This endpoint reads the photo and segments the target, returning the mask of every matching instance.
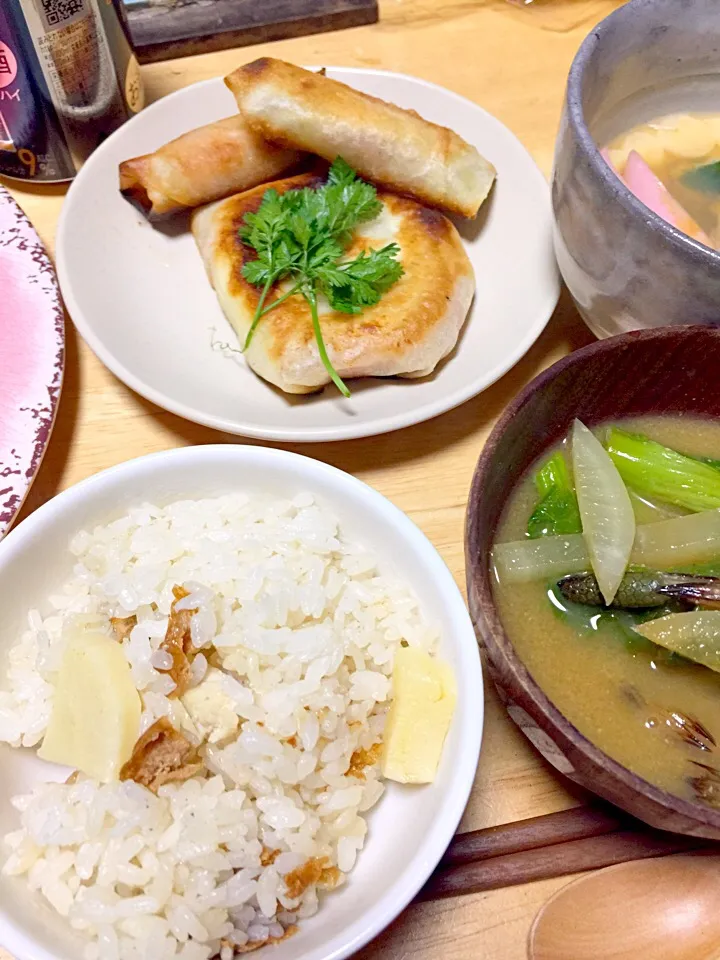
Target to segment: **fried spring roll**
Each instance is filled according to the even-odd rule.
[[[239,114],[195,129],[172,141],[150,154],[124,161],[119,167],[120,191],[151,217],[161,216],[186,208],[196,207],[272,180],[299,162],[301,156],[298,152],[268,143],[258,134],[251,130]]]
[[[330,161],[341,155],[361,176],[398,192],[408,194],[424,203],[473,218],[489,192],[495,177],[494,167],[455,132],[424,120],[417,114],[357,91],[339,82],[279,60],[262,58],[240,68],[224,79],[236,98],[240,111],[253,129],[267,139],[282,145],[312,152]]]

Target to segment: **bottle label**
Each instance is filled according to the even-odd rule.
[[[118,87],[112,56],[93,0],[20,0],[43,74],[75,165],[79,167],[97,140],[97,131],[91,121],[101,121],[115,128],[126,115],[122,94]]]
[[[60,180],[70,178],[75,172],[58,119],[51,104],[49,92],[44,82],[22,12],[16,6],[11,10],[0,2],[0,173],[21,179]]]
[[[0,0],[0,172],[10,176],[46,180],[62,180],[72,177],[92,151],[127,118],[144,106],[140,73],[115,9],[105,0],[14,0],[9,8]]]

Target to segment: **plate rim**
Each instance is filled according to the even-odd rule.
[[[458,407],[487,390],[517,364],[538,339],[548,324],[559,301],[561,290],[560,272],[552,250],[552,213],[549,184],[532,155],[509,127],[474,101],[433,81],[390,70],[365,67],[326,65],[327,70],[348,75],[361,75],[403,80],[438,92],[454,101],[470,106],[507,132],[526,156],[537,178],[547,190],[547,210],[552,267],[548,276],[550,291],[548,301],[537,310],[537,319],[526,334],[479,388],[475,379],[463,388],[400,414],[390,414],[373,420],[336,426],[290,427],[285,428],[263,427],[206,413],[176,400],[144,381],[115,358],[87,322],[74,296],[72,280],[65,262],[65,237],[72,193],[82,187],[84,170],[98,162],[114,139],[122,133],[126,125],[121,126],[93,154],[72,183],[62,207],[56,233],[56,257],[59,286],[70,318],[83,339],[103,365],[131,390],[158,407],[184,419],[231,435],[276,442],[314,443],[333,442],[378,436],[431,420]],[[143,110],[144,115],[157,112],[170,100],[181,97],[189,88],[216,87],[224,82],[222,77],[212,77],[183,87],[161,97]]]
[[[33,442],[33,454],[27,469],[22,472],[21,489],[17,491],[19,498],[7,520],[0,519],[0,540],[4,539],[14,526],[40,470],[53,433],[64,385],[67,352],[66,347],[65,313],[57,273],[47,248],[29,217],[5,184],[0,182],[0,207],[6,206],[15,211],[16,223],[21,223],[28,237],[35,243],[29,251],[27,259],[35,265],[34,277],[43,276],[53,290],[47,292],[48,306],[47,314],[52,313],[53,320],[50,325],[54,341],[55,374],[47,385],[49,414],[38,423]],[[0,245],[0,257],[3,249]]]

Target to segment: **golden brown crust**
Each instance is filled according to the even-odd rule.
[[[454,346],[475,289],[472,269],[455,227],[446,217],[407,198],[380,192],[390,231],[356,233],[347,255],[351,257],[394,240],[399,244],[405,274],[375,305],[354,316],[332,311],[327,305],[320,315],[323,334],[334,367],[343,378],[370,376],[419,376],[428,374]],[[243,343],[261,293],[244,279],[241,268],[255,255],[237,236],[246,214],[256,211],[268,186],[281,192],[322,183],[318,176],[305,174],[248,191],[194,213],[192,229],[224,311]],[[261,320],[245,357],[255,372],[289,393],[311,393],[330,381],[318,357],[310,311],[303,298],[293,297]],[[268,304],[279,296],[283,288],[270,293]]]
[[[474,217],[493,184],[495,170],[475,149],[452,130],[425,120],[416,113],[358,91],[344,84],[280,60],[262,58],[236,70],[225,79],[249,125],[265,138],[281,145],[309,151],[331,161],[340,155],[363,176],[394,191],[465,216]]]
[[[196,129],[166,144],[153,153],[124,161],[119,166],[120,192],[152,217],[162,216],[187,208],[196,207],[273,179],[300,162],[300,153],[268,143],[259,135],[251,130],[239,114]]]
[[[203,764],[198,760],[195,747],[163,717],[156,721],[136,743],[131,758],[120,770],[120,781],[132,780],[146,787],[155,794],[164,783],[187,780],[203,770]]]

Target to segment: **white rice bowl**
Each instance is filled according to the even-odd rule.
[[[437,554],[407,518],[363,484],[325,465],[290,454],[251,446],[189,448],[143,458],[96,476],[45,505],[0,543],[0,651],[7,663],[0,701],[0,755],[0,832],[7,834],[0,885],[0,942],[21,960],[145,960],[230,958],[237,949],[290,937],[264,950],[276,960],[346,957],[386,925],[422,885],[454,832],[472,784],[482,725],[482,685],[476,643],[461,596]],[[138,622],[122,646],[143,702],[142,731],[163,716],[200,747],[208,773],[161,787],[156,796],[132,781],[102,785],[85,778],[65,785],[66,771],[40,762],[29,749],[40,743],[51,712],[54,674],[63,651],[66,624],[79,616],[107,620],[134,614]],[[352,754],[380,741],[390,697],[393,653],[401,642],[422,647],[452,662],[458,683],[458,705],[435,783],[421,788],[383,783],[377,765],[365,768],[364,779],[345,775]],[[217,680],[226,711],[216,727],[205,727],[174,698],[161,645],[176,583],[191,593],[181,604],[192,610],[193,684]],[[338,889],[325,893],[312,884],[292,897],[285,877],[313,858],[323,858]],[[260,854],[276,850],[272,864]]]

